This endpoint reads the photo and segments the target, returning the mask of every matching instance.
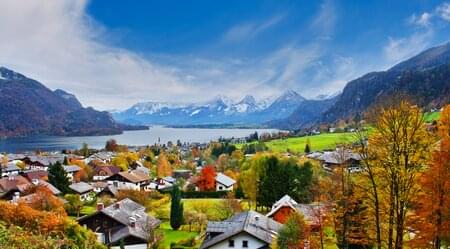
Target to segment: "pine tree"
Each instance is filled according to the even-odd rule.
[[[309,137],[306,141],[304,152],[307,154],[311,152],[311,147]]]
[[[69,165],[69,162],[67,157],[65,156],[64,158],[63,165]]]
[[[181,194],[180,190],[177,185],[174,185],[173,188],[171,195],[171,201],[170,220],[170,224],[173,230],[178,230],[181,225],[182,225],[183,219],[183,205],[181,201]]]
[[[70,191],[69,188],[70,182],[68,176],[67,178],[67,173],[64,169],[60,162],[59,161],[54,164],[50,165],[48,172],[48,176],[49,182],[50,183],[58,189],[64,194],[68,193]]]

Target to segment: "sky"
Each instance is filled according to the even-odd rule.
[[[347,1],[329,0],[317,1],[251,0],[137,1],[101,0],[0,0],[0,64],[41,82],[51,89],[59,88],[75,94],[84,106],[92,106],[100,110],[125,109],[138,102],[159,101],[182,103],[207,101],[218,95],[225,95],[237,100],[248,94],[261,98],[277,95],[287,90],[294,90],[307,98],[313,98],[321,94],[332,94],[342,90],[347,82],[371,71],[381,71],[428,48],[450,41],[450,1],[416,0],[394,1]]]

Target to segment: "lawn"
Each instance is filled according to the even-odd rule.
[[[165,222],[161,224],[159,229],[157,230],[163,232],[164,236],[164,238],[162,244],[164,248],[170,248],[170,244],[173,242],[177,242],[181,240],[186,240],[198,236],[198,233],[196,232],[181,231],[181,230],[176,231],[171,229],[169,222]],[[198,247],[193,247],[196,248]]]
[[[337,146],[335,144],[350,143],[356,140],[354,133],[324,133],[318,135],[299,137],[295,137],[284,139],[279,139],[270,141],[265,143],[269,148],[271,150],[275,152],[286,152],[288,149],[293,152],[303,152],[304,150],[307,139],[310,139],[311,151],[321,151],[327,149],[333,149]]]
[[[425,122],[431,123],[433,121],[439,119],[440,115],[440,112],[426,112],[424,115]]]

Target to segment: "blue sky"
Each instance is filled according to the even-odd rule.
[[[277,95],[292,88],[309,99],[321,94],[332,94],[342,89],[348,81],[371,71],[383,70],[427,48],[450,41],[450,2],[417,0],[401,1],[339,1],[335,0],[313,1],[203,1],[148,1],[64,0],[34,1],[26,5],[18,1],[0,0],[0,31],[11,39],[0,41],[0,63],[39,80],[51,88],[61,88],[76,94],[83,103],[101,109],[125,108],[137,102],[148,101],[188,102],[209,100],[220,93],[238,99],[249,93],[259,98]]]

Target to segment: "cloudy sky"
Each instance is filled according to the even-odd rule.
[[[238,99],[247,94],[251,94],[259,98],[275,95],[290,88],[309,98],[322,94],[334,93],[342,89],[347,81],[373,70],[385,70],[394,64],[423,50],[450,40],[450,2],[429,0],[381,1],[308,1],[222,0],[173,1],[43,0],[0,0],[0,64],[38,80],[52,89],[60,88],[75,94],[85,106],[92,106],[101,110],[126,108],[137,102],[150,101],[187,102],[208,100],[219,94]]]

